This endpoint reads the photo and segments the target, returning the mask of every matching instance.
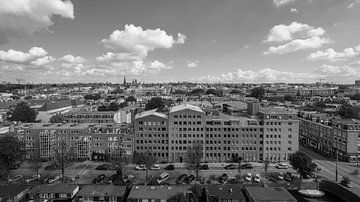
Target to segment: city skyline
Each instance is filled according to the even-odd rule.
[[[89,0],[64,1],[58,0],[16,0],[12,1],[0,0],[0,81],[13,81],[23,79],[27,82],[44,83],[83,82],[105,82],[122,83],[123,75],[130,80],[136,77],[141,83],[189,81],[195,82],[252,83],[277,82],[298,83],[311,83],[319,81],[342,83],[353,83],[360,75],[360,41],[356,38],[360,33],[357,23],[360,19],[360,0],[337,1],[333,0],[264,0],[260,1],[242,0],[209,1],[201,0],[167,1],[163,0],[149,1],[107,0],[103,1]]]

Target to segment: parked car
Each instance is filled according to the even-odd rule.
[[[277,176],[279,180],[284,180],[284,176],[283,173],[281,173]]]
[[[260,183],[260,174],[255,174],[254,179],[255,182]]]
[[[49,182],[47,183],[51,183],[50,184],[55,182],[59,180],[60,180],[61,176],[59,175],[54,177],[53,177],[47,181]]]
[[[106,175],[104,174],[102,174],[100,175],[93,180],[93,182],[94,184],[98,184],[103,183],[106,178]]]
[[[209,168],[210,167],[206,164],[203,164],[200,166],[200,170],[208,170]]]
[[[174,170],[175,168],[175,166],[171,164],[167,165],[164,169],[165,170]]]
[[[99,170],[108,170],[109,169],[109,165],[105,164],[102,164],[98,166],[94,169]]]
[[[281,169],[288,169],[288,165],[285,163],[278,163],[278,166],[277,164],[276,168]]]
[[[14,176],[14,177],[9,179],[9,182],[13,182],[18,180],[22,178],[24,176],[21,175],[18,175]]]
[[[147,169],[146,165],[137,165],[135,168],[135,170],[146,170]]]
[[[40,178],[40,175],[34,175],[29,178],[25,180],[25,183],[29,183],[36,180]]]
[[[169,177],[169,174],[165,172],[163,173],[161,173],[159,177],[157,179],[157,183],[160,184],[164,183]]]
[[[339,183],[342,185],[348,188],[352,188],[353,186],[350,181],[343,180]]]
[[[229,164],[229,165],[224,166],[224,169],[229,170],[233,170],[237,168],[237,165],[233,164]]]
[[[223,184],[227,181],[228,177],[228,175],[224,173],[225,174],[223,174],[220,176],[218,182],[219,180],[219,183]]]
[[[292,174],[289,172],[288,172],[284,175],[284,179],[287,181],[292,181]]]
[[[150,169],[153,170],[160,170],[161,168],[159,164],[153,164]]]
[[[176,184],[180,184],[184,183],[187,179],[188,178],[187,174],[183,174],[179,176],[176,180]]]
[[[274,176],[270,176],[269,179],[270,182],[276,183],[277,181],[277,180]]]
[[[254,168],[252,164],[250,163],[246,163],[244,164],[243,164],[240,166],[242,170],[243,169],[253,169]]]
[[[186,180],[187,185],[188,184],[192,183],[195,179],[195,176],[193,175],[189,175]]]
[[[126,183],[126,182],[130,182],[134,177],[133,175],[127,175],[129,176],[124,176],[123,178],[123,182]]]
[[[249,182],[250,182],[252,178],[252,174],[251,173],[247,173],[245,177],[245,180]]]

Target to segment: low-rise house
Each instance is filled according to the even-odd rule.
[[[243,186],[241,185],[207,185],[209,186],[204,186],[206,193],[208,201],[215,202],[231,201],[234,202],[245,202],[246,198],[243,192],[242,193]]]
[[[12,186],[6,185],[0,185],[0,201],[13,202],[21,202],[26,201],[26,194],[27,194],[29,190],[29,186],[25,185],[10,185]]]
[[[84,185],[80,191],[78,192],[76,197],[78,202],[89,202],[100,201],[115,202],[119,202],[126,201],[125,195],[126,197],[127,188],[124,186],[104,185]]]
[[[249,202],[280,202],[278,201],[285,202],[296,202],[297,200],[283,187],[252,187],[250,186],[245,188],[245,193],[247,197]]]
[[[79,190],[79,186],[78,185],[64,184],[55,184],[53,185],[38,185],[32,188],[29,192],[29,201],[52,201],[57,200],[68,201],[72,201]]]
[[[175,201],[179,200],[180,197],[189,198],[192,194],[191,189],[191,185],[181,185],[177,186],[133,186],[129,194],[127,201],[130,202],[154,201],[159,201],[163,202],[170,201]]]

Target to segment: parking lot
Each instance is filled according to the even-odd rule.
[[[255,174],[259,174],[261,183],[264,181],[264,165],[261,163],[251,163],[252,167],[251,169],[241,169],[241,174],[240,176],[237,169],[227,170],[223,168],[229,164],[223,163],[210,163],[207,170],[200,170],[199,175],[199,179],[204,183],[218,183],[220,176],[226,174],[227,179],[225,180],[230,182],[229,183],[235,179],[243,183],[255,183],[254,178]],[[116,173],[116,170],[96,170],[97,167],[107,163],[101,162],[85,161],[87,162],[75,163],[65,169],[65,175],[74,181],[70,183],[83,184],[91,184],[95,178],[103,174],[108,178]],[[175,184],[178,177],[183,174],[195,176],[195,171],[186,169],[184,164],[173,164],[176,168],[173,170],[163,170],[169,164],[161,164],[159,170],[148,170],[148,183],[152,184],[156,183],[156,179],[162,172],[166,172],[170,175],[166,181],[167,184]],[[31,163],[24,163],[19,169],[13,170],[12,169],[10,177],[12,178],[15,176],[22,175],[22,179],[17,179],[12,183],[24,183],[26,179],[29,179],[37,174],[33,168]],[[145,184],[146,172],[145,170],[136,170],[134,169],[136,165],[129,165],[122,170],[125,177],[131,175],[135,177],[131,180],[133,184]],[[50,163],[44,163],[39,172],[43,179],[46,176],[52,179],[61,175],[61,170],[56,169],[52,170],[47,170],[44,168],[49,167]],[[276,178],[280,173],[295,172],[292,168],[280,169],[276,168],[276,164],[269,164],[268,173],[272,175],[278,181],[283,181]],[[251,182],[246,182],[245,177],[251,173]],[[35,181],[32,183],[40,183]]]

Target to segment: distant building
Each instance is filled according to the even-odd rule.
[[[245,202],[246,198],[242,191],[244,185],[238,184],[234,185],[208,185],[204,186],[207,198],[207,201],[218,202],[230,201],[235,202]]]
[[[140,186],[136,185],[134,186],[133,186],[129,194],[127,201],[130,202],[154,201],[170,201],[174,200],[175,197],[180,196],[180,195],[185,197],[190,195],[192,194],[191,189],[191,185],[187,185],[167,186]]]
[[[359,87],[360,85],[360,80],[355,80],[355,86]]]
[[[68,112],[64,114],[64,119],[66,123],[100,123],[98,124],[105,123],[121,123],[125,120],[123,120],[124,114],[120,111],[90,111],[77,110],[69,112]]]
[[[68,112],[72,110],[72,109],[81,105],[83,104],[78,101],[79,100],[60,100],[56,101],[51,101],[46,103],[36,111],[38,112],[36,119],[36,120],[40,120],[45,123],[50,122],[50,118],[55,115],[59,114],[63,114]]]
[[[125,201],[126,187],[126,186],[105,185],[84,185],[81,189],[77,194],[76,197],[76,201],[81,202],[95,202],[99,201],[116,202],[120,202]]]
[[[75,199],[75,195],[77,194],[79,190],[79,186],[77,185],[65,184],[55,184],[51,185],[45,184],[43,185],[37,185],[32,188],[28,193],[30,202],[31,201],[71,201]]]

